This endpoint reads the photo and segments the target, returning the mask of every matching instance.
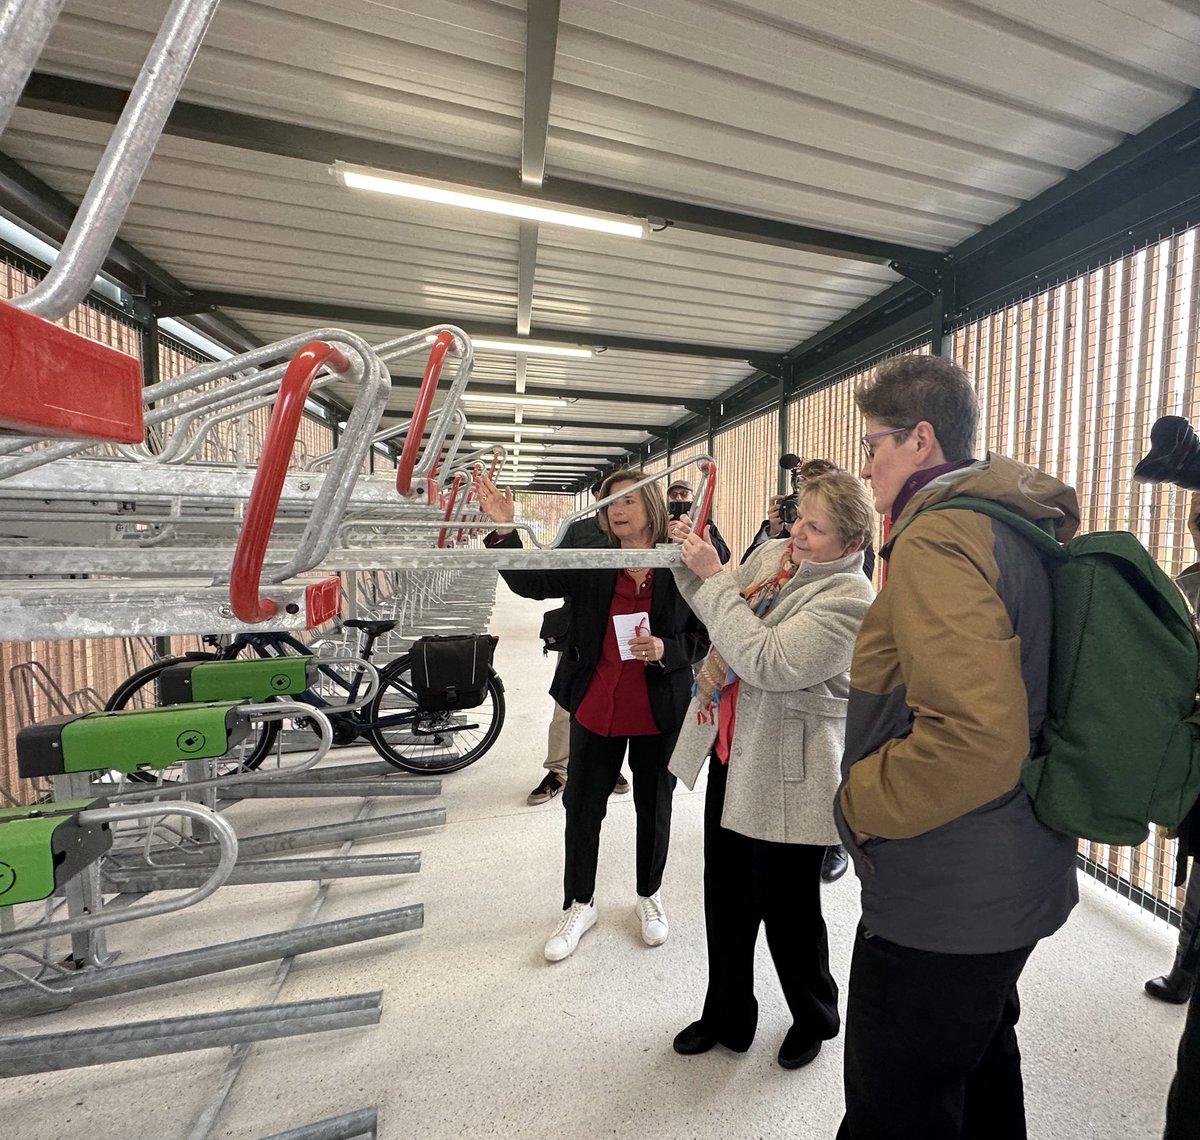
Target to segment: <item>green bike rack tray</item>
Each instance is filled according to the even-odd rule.
[[[112,846],[112,836],[108,824],[80,825],[77,814],[84,809],[107,807],[106,799],[69,801],[33,807],[0,808],[0,907],[45,899],[59,886],[63,885]]]
[[[169,666],[158,676],[158,700],[160,705],[172,705],[192,702],[248,700],[261,702],[275,697],[296,695],[311,687],[316,680],[317,668],[315,657],[299,655],[258,659],[234,659],[222,661],[188,661]]]
[[[236,702],[218,702],[157,708],[98,712],[49,719],[19,730],[17,737],[18,773],[27,779],[68,773],[115,770],[128,774],[142,767],[160,769],[178,761],[222,757],[249,733],[250,723]]]

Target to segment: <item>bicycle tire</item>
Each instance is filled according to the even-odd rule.
[[[144,708],[159,707],[157,700],[157,679],[166,668],[179,663],[223,660],[222,655],[215,653],[191,653],[156,661],[133,674],[120,684],[105,704],[105,711],[113,711],[129,708]],[[226,775],[259,768],[273,747],[281,725],[278,721],[254,723],[247,739],[235,747],[239,754],[227,764],[221,764],[217,774]],[[128,775],[129,782],[137,783],[153,783],[158,781],[159,771],[139,770]]]
[[[489,668],[487,695],[479,707],[444,714],[428,713],[415,718],[413,723],[387,727],[373,727],[366,732],[367,738],[381,757],[393,766],[409,772],[428,775],[447,774],[465,768],[487,752],[499,737],[505,717],[504,685],[496,672]],[[416,709],[416,696],[407,680],[410,670],[410,655],[404,654],[394,659],[380,672],[380,687],[367,710],[367,723],[378,722],[384,717]],[[478,722],[477,728],[453,729],[441,734],[435,732],[437,724],[442,721]],[[413,725],[432,733],[427,744],[413,736]]]

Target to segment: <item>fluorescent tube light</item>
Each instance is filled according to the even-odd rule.
[[[466,430],[472,433],[491,433],[496,432],[508,434],[516,434],[520,433],[536,435],[551,435],[558,429],[547,425],[499,424],[470,423]]]
[[[471,342],[476,350],[509,352],[522,354],[590,359],[595,355],[592,348],[531,342],[520,340],[509,340],[471,337]]]
[[[534,397],[518,395],[474,395],[466,392],[461,398],[462,402],[481,404],[526,405],[541,407],[565,407],[569,404],[568,400],[561,398]]]
[[[336,161],[331,170],[345,186],[424,201],[536,221],[540,223],[578,228],[615,236],[643,238],[647,231],[646,223],[615,214],[548,204],[538,197],[481,190],[416,176],[404,175]]]

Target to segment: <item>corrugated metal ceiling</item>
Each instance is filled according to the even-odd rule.
[[[1200,9],[1159,0],[994,0],[757,0],[746,2],[563,0],[545,146],[547,186],[568,179],[937,251],[947,250],[1186,101],[1200,83]],[[190,287],[426,315],[430,321],[517,323],[519,223],[341,189],[327,170],[337,146],[319,162],[182,137],[164,137],[121,234]],[[432,0],[223,0],[186,84],[182,99],[214,109],[518,169],[521,153],[526,30],[525,4]],[[673,228],[636,242],[541,226],[532,289],[532,325],[587,339],[607,335],[782,353],[899,280],[887,265]],[[614,406],[613,394],[659,394],[665,402],[714,399],[750,373],[744,361],[612,350],[589,362],[528,361],[523,383],[579,395],[563,419],[665,427],[682,415],[679,404]],[[167,4],[164,0],[70,0],[38,69],[56,75],[128,88]],[[108,130],[87,120],[21,108],[0,147],[58,191],[80,198]],[[300,331],[321,321],[236,308],[231,314],[263,341]],[[480,356],[479,378],[512,391],[521,379],[513,360]],[[365,320],[351,326],[376,341],[399,329]],[[649,437],[635,428],[615,434],[631,447]],[[400,388],[394,410],[410,405],[411,388]]]

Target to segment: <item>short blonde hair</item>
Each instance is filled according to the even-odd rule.
[[[840,541],[846,545],[860,537],[864,543],[871,537],[875,509],[865,484],[849,472],[833,471],[802,483],[798,493],[798,502],[814,498],[827,511],[837,528]]]
[[[656,493],[652,484],[638,489],[646,510],[651,532],[651,541],[656,544],[666,542],[669,518],[665,498],[661,493]],[[601,485],[598,497],[602,499],[613,493],[611,488],[619,483],[640,481],[648,477],[644,471],[637,469],[620,469],[608,475]],[[611,537],[611,532],[608,522],[608,505],[598,510],[598,519],[601,529]]]

